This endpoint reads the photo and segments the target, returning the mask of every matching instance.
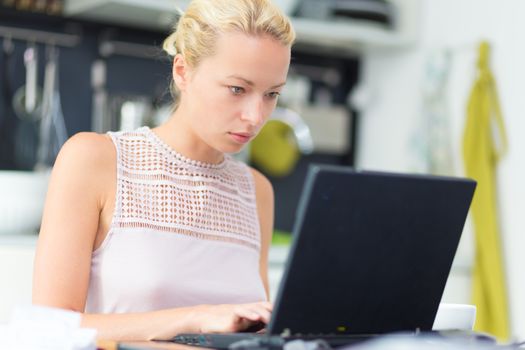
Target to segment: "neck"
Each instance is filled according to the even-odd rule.
[[[191,113],[181,104],[166,123],[154,129],[158,136],[172,148],[177,152],[190,159],[208,163],[217,164],[221,162],[224,158],[224,154],[204,142],[199,136],[190,126],[187,122],[188,118],[191,118]]]

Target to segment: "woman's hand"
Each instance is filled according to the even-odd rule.
[[[258,303],[240,304],[204,305],[197,308],[197,320],[199,327],[200,333],[217,333],[238,332],[246,330],[251,327],[261,324],[266,324],[269,322],[272,310],[272,304],[269,302],[256,302]]]

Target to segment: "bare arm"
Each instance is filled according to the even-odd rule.
[[[50,181],[35,260],[33,283],[33,303],[81,312],[85,309],[91,265],[91,255],[101,229],[101,214],[106,208],[109,196],[114,196],[116,176],[114,146],[107,136],[90,133],[83,133],[72,137],[64,146],[57,159]],[[193,307],[163,310],[143,313],[117,314],[83,314],[82,323],[84,327],[96,328],[99,332],[99,338],[117,340],[135,340],[168,339],[181,332],[221,332],[242,330],[259,321],[268,322],[270,316],[271,306],[268,302],[238,305],[204,305]]]
[[[260,265],[260,273],[266,292],[267,299],[270,300],[268,273],[268,254],[273,232],[274,218],[274,194],[272,186],[268,179],[255,169],[252,169],[252,173],[254,178],[256,189],[257,204],[261,233],[261,242]]]
[[[99,214],[102,209],[107,174],[112,172],[107,164],[115,152],[107,137],[100,135],[84,133],[74,136],[65,144],[56,160],[49,184],[35,259],[33,282],[33,302],[78,311],[84,310],[88,286],[91,257],[99,222]]]
[[[219,305],[202,305],[190,307],[170,309],[140,313],[114,314],[83,314],[82,327],[97,328],[99,339],[122,340],[167,340],[180,333],[216,333],[241,331],[261,322],[268,324],[272,308],[269,302],[233,305],[229,304]]]

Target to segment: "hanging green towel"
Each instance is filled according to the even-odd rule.
[[[478,185],[473,201],[471,211],[474,224],[476,247],[476,252],[473,281],[473,301],[477,308],[477,312],[475,329],[495,335],[501,340],[507,340],[509,336],[509,328],[508,311],[503,262],[499,229],[495,172],[497,164],[500,158],[506,151],[507,145],[506,134],[495,85],[494,79],[489,67],[489,57],[490,49],[488,43],[482,42],[479,48],[478,71],[478,77],[472,89],[467,108],[467,117],[463,142],[463,152],[466,174],[477,181]]]

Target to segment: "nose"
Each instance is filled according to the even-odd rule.
[[[264,107],[264,103],[263,99],[259,98],[254,98],[247,102],[244,109],[242,113],[242,120],[248,121],[252,126],[259,127],[264,121],[265,116]]]

